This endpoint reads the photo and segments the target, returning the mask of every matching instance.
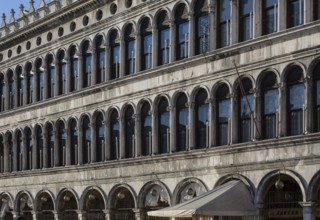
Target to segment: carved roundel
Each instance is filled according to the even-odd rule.
[[[132,5],[132,0],[126,0],[125,3],[126,8],[130,8]]]
[[[37,46],[40,46],[42,41],[41,37],[38,37],[36,41]]]
[[[8,57],[9,59],[12,55],[12,50],[8,50]]]
[[[0,54],[0,63],[3,59],[3,56],[4,55]]]
[[[71,22],[70,25],[70,30],[71,32],[75,31],[76,27],[76,23],[75,22]]]
[[[110,12],[113,16],[117,11],[117,5],[114,3],[113,2],[110,6]]]
[[[84,26],[87,26],[89,22],[89,18],[86,14],[83,18],[82,22]]]
[[[47,36],[47,40],[49,43],[52,39],[52,33],[50,32],[48,32]]]
[[[99,9],[96,13],[96,20],[98,21],[102,19],[103,15],[103,14],[102,10]]]
[[[20,44],[17,48],[16,52],[18,53],[16,54],[20,54],[21,52],[21,48]]]
[[[29,40],[26,44],[26,48],[28,51],[31,47],[31,42]]]
[[[63,26],[62,28],[61,26],[58,30],[58,36],[61,37],[63,36],[64,32]]]

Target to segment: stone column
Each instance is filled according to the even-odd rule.
[[[304,0],[304,9],[303,14],[304,12],[304,19],[303,17],[304,21],[303,24],[305,24],[311,22],[313,19],[313,14],[314,16],[313,9],[313,1],[311,0]]]
[[[70,59],[68,56],[66,59],[66,93],[69,93],[71,89],[71,64]]]
[[[29,153],[27,147],[27,139],[24,133],[22,133],[23,137],[22,140],[23,138],[23,152],[22,161],[23,159],[22,164],[22,170],[27,170],[28,162],[29,162],[27,158],[27,154]]]
[[[83,61],[84,63],[83,54],[81,53],[79,53],[78,64],[78,90],[82,89],[83,87],[84,74],[85,70],[83,68]]]
[[[32,164],[31,169],[34,170],[32,169],[37,169],[41,167],[38,167],[37,160],[38,159],[37,156],[38,145],[37,140],[37,136],[34,134],[32,134],[32,145],[33,143],[32,152]],[[42,156],[41,154],[40,157]]]
[[[56,128],[55,127],[53,132],[54,138],[54,167],[57,166],[59,166],[59,142],[58,138],[59,140],[58,129]]]
[[[265,220],[266,212],[265,214],[264,204],[259,203],[259,204],[256,205],[258,210],[258,214],[259,215],[255,216],[255,220]]]
[[[59,94],[60,89],[62,92],[62,88],[60,88],[60,84],[59,82],[63,80],[62,78],[61,71],[60,66],[59,68],[60,64],[58,60],[56,63],[55,61],[55,67],[54,65],[55,74],[54,72],[55,77],[54,82],[54,86],[53,91],[54,89],[53,96],[58,96]]]
[[[134,157],[141,156],[141,118],[140,114],[136,114],[134,115],[135,123],[135,148]]]
[[[97,149],[96,131],[96,122],[95,124],[94,122],[90,124],[91,132],[91,157],[90,161],[87,162],[92,163],[93,163],[97,161],[96,155]]]
[[[104,161],[109,160],[110,160],[111,156],[111,148],[110,145],[111,147],[110,139],[111,141],[110,132],[110,125],[108,120],[106,120],[104,121],[105,127],[105,150]]]
[[[47,89],[49,88],[48,85],[49,78],[48,73],[49,75],[48,67],[44,66],[46,67],[42,67],[44,68],[44,86],[43,84],[44,88],[44,100],[49,98],[50,91]]]
[[[15,72],[14,74],[14,87],[15,91],[14,96],[14,107],[18,107],[19,105],[19,90],[18,92],[19,84],[19,78]]]
[[[207,147],[209,148],[212,146],[216,146],[217,144],[217,130],[216,130],[218,125],[218,121],[216,117],[216,111],[218,111],[216,107],[216,101],[215,99],[211,100],[212,99],[207,99],[206,102],[207,103],[209,104],[209,119],[208,123],[209,129],[208,129],[209,134],[209,138],[208,142],[209,142]]]
[[[303,220],[314,220],[316,219],[315,204],[314,202],[300,202],[302,203],[298,203],[302,206],[303,210]]]
[[[239,0],[230,0],[230,4],[231,12],[230,11],[231,17],[230,34],[230,45],[233,45],[239,42]]]
[[[254,0],[253,3],[253,35],[253,39],[254,39],[262,35],[262,1],[260,0]]]
[[[122,34],[120,37],[120,71],[119,78],[124,76],[126,75],[125,71],[126,71],[125,65],[126,65],[125,59],[126,55],[125,52],[126,54],[126,44],[124,38],[124,37]]]
[[[42,168],[47,168],[49,167],[48,162],[48,144],[47,139],[48,141],[48,135],[46,130],[44,128],[43,133],[43,153]]]
[[[212,51],[216,49],[217,47],[217,31],[218,33],[217,24],[217,13],[213,13],[216,11],[217,11],[217,1],[208,1],[209,3],[209,12],[208,10],[209,16],[209,48],[210,46],[209,51]]]
[[[83,131],[82,126],[78,126],[78,164],[81,165],[83,164],[83,155],[85,154],[87,145],[85,144],[87,143],[83,143]]]
[[[60,220],[61,218],[61,213],[57,211],[53,211],[54,216],[54,220]]]
[[[125,148],[125,131],[124,133],[125,125],[125,121],[122,115],[121,114],[119,121],[120,119],[120,127],[119,131],[120,129],[119,136],[120,134],[119,142],[120,150],[119,157],[120,155],[119,159],[124,158],[125,158],[125,153],[126,155]]]
[[[9,153],[9,145],[8,141],[6,137],[5,136],[3,140],[4,152],[4,156],[3,160],[4,166],[3,164],[4,168],[4,172],[10,172],[9,168],[10,170],[9,161],[10,163]],[[16,152],[16,150],[13,151]],[[11,156],[13,156],[12,154]]]
[[[39,212],[35,211],[31,211],[33,218],[33,220],[37,220],[39,216]]]
[[[28,76],[26,71],[24,68],[23,72],[24,70],[23,77],[23,85],[24,85],[22,89],[23,91],[23,105],[26,105],[28,102],[29,97],[28,92],[28,80],[30,79],[26,79],[30,76]]]
[[[192,8],[189,13],[189,32],[188,37],[189,42],[188,57],[191,57],[195,55],[195,34],[196,36],[195,29],[195,21],[194,12]]]
[[[9,108],[9,102],[10,104],[9,95],[9,84],[7,78],[5,78],[4,82],[5,90],[5,94],[3,94],[4,96],[4,103],[2,103],[4,106],[4,110],[8,110]]]
[[[261,119],[262,112],[262,108],[261,110],[262,105],[261,104],[262,100],[261,95],[261,90],[259,89],[257,89],[254,94],[255,98],[254,99],[254,109],[255,123],[256,121],[255,127],[256,135],[255,133],[254,139],[259,140],[263,139],[262,128],[262,117]]]
[[[86,216],[86,212],[82,210],[77,210],[76,212],[78,215],[78,220],[86,220],[87,219]]]
[[[279,0],[278,3],[278,28],[279,26],[278,31],[280,31],[285,30],[287,26],[287,1]]]
[[[70,128],[65,128],[65,131],[67,135],[66,142],[65,151],[65,155],[66,163],[64,163],[68,166],[71,165],[71,135]],[[77,157],[77,155],[74,156]]]
[[[282,82],[280,86],[279,100],[281,100],[280,104],[279,105],[279,127],[279,132],[278,136],[281,137],[286,136],[287,134],[286,128],[287,120],[287,114],[286,110],[287,102],[288,101],[286,97],[286,87],[285,83]]]
[[[176,27],[174,18],[171,18],[170,23],[170,46],[169,50],[170,48],[170,52],[169,63],[170,63],[176,60],[176,36],[175,38],[176,34]]]
[[[105,220],[113,220],[112,210],[103,210],[103,211],[105,215]]]
[[[158,31],[155,23],[153,26],[152,24],[152,68],[156,67],[157,65],[158,67],[158,47],[161,45],[158,45]]]
[[[159,126],[158,119],[158,114],[157,110],[154,110],[152,113],[152,129],[151,127],[152,131],[152,146],[150,154],[153,155],[158,153],[159,146],[158,145],[158,130]]]
[[[174,105],[170,107],[169,106],[170,116],[170,146],[168,146],[168,152],[170,153],[174,151],[176,151],[176,135],[177,131],[176,126],[176,106]]]
[[[142,210],[138,209],[134,209],[133,211],[135,215],[135,220],[144,220],[144,212]]]
[[[141,45],[141,36],[140,31],[136,31],[136,43],[135,58],[136,58],[135,61],[135,65],[136,67],[134,73],[136,73],[140,71],[141,69],[141,47],[143,47],[143,45]]]
[[[228,144],[233,144],[238,142],[238,122],[239,118],[238,113],[239,104],[238,101],[238,97],[236,93],[231,96],[231,119],[230,121],[231,125],[231,129],[230,129],[231,134],[229,134],[231,138],[232,139],[228,141],[231,142]]]
[[[111,61],[110,56],[111,56],[110,53],[110,48],[109,44],[104,45],[106,46],[105,51],[105,69],[106,67],[105,72],[105,81],[109,81],[110,79],[110,64],[111,66],[110,59]]]
[[[189,138],[189,142],[187,146],[187,149],[191,149],[190,150],[194,149],[200,146],[196,146],[196,139],[195,141],[196,134],[195,129],[196,131],[195,124],[196,126],[195,117],[195,104],[193,101],[189,106]]]
[[[97,54],[99,50],[96,48],[95,47],[92,51],[92,66],[91,73],[92,71],[91,76],[91,86],[97,84],[97,75],[100,74],[98,69],[98,65],[96,64],[98,64],[97,60],[98,58]]]
[[[35,67],[33,70],[34,74],[33,81],[33,103],[34,103],[40,100],[39,97],[40,99],[40,95],[38,89],[39,86],[37,82],[39,77],[40,77],[40,75]]]
[[[313,107],[312,109],[312,98],[311,100],[312,94],[312,80],[310,80],[307,76],[304,81],[305,87],[305,101],[304,106],[305,106],[303,110],[305,112],[304,117],[305,117],[303,121],[304,121],[303,129],[304,134],[307,134],[311,132],[312,130],[312,124],[313,124],[311,120],[310,121]]]

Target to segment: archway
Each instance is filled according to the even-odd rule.
[[[13,220],[13,213],[12,215],[13,208],[13,204],[12,199],[9,195],[5,194],[2,194],[0,197],[0,206],[1,208],[0,219],[11,220]]]
[[[84,202],[83,207],[83,208],[86,213],[86,219],[99,220],[105,220],[105,215],[103,211],[105,208],[105,204],[104,199],[101,193],[96,189],[90,189],[85,195],[83,202]]]
[[[17,196],[16,206],[17,204],[16,208],[18,212],[18,215],[24,217],[25,220],[33,220],[33,214],[32,216],[33,206],[33,200],[30,195],[24,192]]]
[[[41,192],[37,198],[36,199],[36,209],[38,213],[37,219],[40,220],[54,220],[54,202],[51,196],[48,192]]]
[[[111,207],[113,210],[113,219],[130,220],[135,219],[135,215],[133,210],[135,209],[135,202],[134,197],[130,191],[125,187],[118,187],[114,192],[111,197]]]
[[[59,197],[58,204],[58,211],[61,216],[61,220],[78,220],[78,213],[77,215],[78,207],[77,199],[75,196],[71,191],[67,190],[63,192],[62,193]]]

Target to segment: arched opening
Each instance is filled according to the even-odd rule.
[[[166,11],[161,11],[158,16],[157,22],[158,34],[158,65],[160,66],[166,64],[168,64],[170,61],[170,20]]]
[[[144,18],[141,23],[140,31],[141,37],[141,53],[140,51],[141,57],[141,61],[140,59],[141,66],[141,70],[144,70],[151,69],[152,65],[152,28],[151,23],[149,18]]]
[[[113,210],[113,215],[114,219],[130,220],[135,219],[135,216],[133,210],[135,207],[134,197],[128,189],[124,187],[120,187],[113,193],[111,203],[111,207],[114,211]]]
[[[27,93],[26,95],[27,101],[26,103],[29,104],[33,103],[34,99],[33,97],[34,95],[34,73],[32,71],[32,64],[30,63],[29,62],[26,66],[26,77]]]
[[[6,92],[5,91],[6,89],[4,77],[1,73],[0,78],[0,91],[1,95],[0,93],[1,97],[0,104],[1,111],[4,111],[5,109],[5,96]]]
[[[61,220],[78,220],[78,213],[77,215],[78,205],[77,200],[73,193],[72,193],[69,191],[64,191],[61,195],[59,200],[58,203],[58,210],[61,214]]]
[[[176,151],[185,151],[189,149],[189,115],[188,100],[186,95],[184,94],[180,94],[177,99],[176,104],[176,147],[177,147]]]
[[[109,41],[110,47],[110,69],[110,79],[114,79],[119,78],[120,68],[120,38],[117,30],[113,30],[111,34],[110,35]]]
[[[99,36],[96,41],[95,47],[96,51],[96,67],[97,65],[96,74],[96,83],[98,84],[105,81],[106,59],[106,55],[105,53],[106,51],[103,44],[103,37],[101,36]]]
[[[36,138],[36,161],[35,168],[38,169],[42,169],[43,167],[43,154],[44,150],[43,145],[43,137],[42,130],[41,126],[37,126],[35,130],[36,134],[35,136]]]
[[[24,101],[24,77],[23,75],[21,66],[18,66],[16,70],[16,77],[18,81],[17,85],[18,87],[17,89],[16,87],[17,97],[17,106],[22,106]]]
[[[88,116],[85,116],[82,121],[82,162],[83,164],[87,164],[91,162],[91,146],[92,148],[91,141],[91,135],[90,120]]]
[[[125,158],[131,158],[135,156],[135,127],[134,110],[132,106],[128,106],[125,111],[125,120],[124,118],[125,124],[125,128],[124,126],[125,134]]]
[[[24,158],[24,152],[23,145],[22,134],[20,130],[18,131],[17,131],[15,136],[17,143],[17,157],[16,159],[17,163],[16,167],[17,165],[17,171],[22,171],[24,168],[23,164]]]
[[[82,51],[82,66],[83,80],[82,78],[83,84],[83,88],[85,88],[89,86],[91,86],[92,65],[92,54],[90,50],[90,45],[89,41],[85,41],[83,44]]]
[[[296,27],[296,26],[304,24],[304,0],[287,0],[287,28],[289,28]]]
[[[46,128],[47,136],[46,142],[47,150],[47,167],[51,167],[50,168],[54,167],[54,141],[55,143],[54,137],[53,128],[52,124],[48,124]]]
[[[12,71],[10,70],[8,73],[7,78],[8,76],[8,89],[9,95],[8,93],[9,97],[9,104],[8,102],[9,109],[13,109],[15,104],[15,94],[14,89],[15,91],[14,80],[14,76]]]
[[[151,155],[152,151],[152,124],[151,109],[150,104],[146,101],[142,104],[141,112],[141,155],[144,156]]]
[[[118,118],[119,118],[118,113],[115,109],[111,112],[110,117],[110,159],[113,160],[119,159],[119,149],[119,144],[120,130],[120,126]]]
[[[78,152],[79,148],[78,141],[78,134],[77,123],[75,119],[73,118],[72,118],[69,123],[70,135],[70,150],[69,154],[70,160],[70,165],[75,165],[79,163],[78,158]],[[66,149],[64,146],[63,154],[64,152],[63,163],[66,164]],[[85,149],[84,144],[83,142],[83,150]],[[84,155],[86,154],[84,150]]]
[[[32,216],[33,206],[33,202],[29,195],[25,193],[22,193],[17,199],[17,206],[18,210],[17,211],[19,212],[19,216],[25,217],[24,218],[24,219],[29,220],[33,220],[33,214]]]
[[[195,34],[196,32],[195,44],[196,54],[199,54],[204,53],[209,51],[209,27],[210,21],[208,11],[209,9],[207,0],[199,0],[195,1],[195,27],[196,29]]]
[[[36,62],[36,81],[37,90],[36,91],[36,101],[40,101],[44,100],[44,96],[45,88],[44,90],[45,85],[44,80],[44,70],[42,66],[42,60],[40,59],[39,58]]]
[[[3,173],[4,171],[4,139],[2,135],[0,135],[0,173]]]
[[[169,152],[170,142],[170,115],[168,102],[166,98],[161,98],[158,105],[158,149],[158,153],[161,154]]]
[[[216,101],[217,109],[216,113],[217,129],[216,128],[217,144],[218,146],[225,145],[229,144],[231,139],[230,137],[231,135],[231,124],[230,120],[231,116],[231,103],[229,87],[225,84],[221,85],[220,85],[216,92]]]
[[[264,35],[270,34],[278,31],[278,0],[263,0],[262,17],[262,31]]]
[[[86,213],[86,219],[90,219],[105,220],[105,215],[103,211],[105,210],[105,205],[103,197],[100,192],[95,189],[91,189],[86,195],[84,199],[84,210]]]
[[[52,55],[50,54],[47,59],[46,63],[47,73],[47,88],[46,90],[48,98],[50,98],[54,97],[55,93],[55,80],[56,74],[54,60]]]
[[[54,201],[53,201],[51,196],[46,192],[42,192],[38,197],[37,204],[37,209],[36,211],[38,212],[37,219],[42,220],[54,220]]]
[[[1,217],[6,220],[13,220],[13,203],[11,199],[8,195],[4,194],[0,196],[0,207],[2,212],[2,216]]]
[[[135,32],[132,24],[129,24],[126,28],[124,34],[125,32],[125,75],[130,75],[135,73],[136,69],[136,64],[135,66],[136,58],[136,47]]]
[[[198,149],[202,149],[208,147],[209,147],[209,109],[208,96],[207,92],[203,89],[202,89],[197,92],[195,99],[195,127],[195,136],[196,144],[195,148]]]
[[[31,170],[33,165],[32,163],[33,157],[32,153],[33,145],[32,136],[32,132],[30,128],[26,128],[24,131],[25,145],[24,149],[26,153],[25,153],[24,157],[25,161],[25,164],[26,170]]]
[[[188,14],[189,14],[188,10],[185,4],[181,4],[177,7],[175,15],[176,33],[176,60],[180,60],[188,57],[189,51],[189,18]]]
[[[79,81],[78,83],[79,75],[79,59],[77,54],[77,50],[76,46],[72,46],[69,53],[70,61],[70,92],[75,91],[77,91],[79,87]]]
[[[320,63],[318,63],[313,71],[313,111],[313,118],[314,118],[313,122],[314,132],[319,132],[320,130]]]
[[[239,17],[239,41],[245,41],[253,38],[253,26],[254,28],[253,22],[254,24],[253,19],[254,15],[253,14],[254,10],[253,0],[240,0]]]
[[[231,39],[231,5],[229,0],[217,0],[217,26],[217,47],[220,48],[227,46],[229,46],[231,42],[230,37]]]
[[[60,51],[58,55],[58,65],[59,71],[58,90],[58,94],[61,95],[66,94],[67,90],[67,64],[65,58],[65,53],[64,51]]]
[[[99,113],[96,117],[95,125],[96,143],[96,162],[101,162],[105,160],[105,129],[104,118],[102,113]]]
[[[57,165],[60,166],[64,166],[65,164],[65,148],[67,141],[67,135],[65,129],[65,125],[62,120],[57,122],[58,136],[58,151],[56,155],[59,158],[55,159],[58,163]]]

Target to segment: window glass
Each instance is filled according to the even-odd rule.
[[[145,35],[143,39],[143,70],[148,69],[150,69],[152,66],[152,35]]]
[[[195,107],[196,115],[196,147],[197,149],[204,148],[208,147],[209,143],[208,137],[209,131],[209,105],[206,100],[207,100],[207,94],[205,90],[200,90],[197,95],[196,98],[196,109]]]
[[[240,0],[240,27],[239,31],[240,35],[240,41],[244,41],[252,38],[253,22],[253,0]]]
[[[304,12],[304,0],[288,0],[287,16],[288,18],[288,28],[294,27],[299,25],[303,24]]]
[[[126,158],[130,158],[134,157],[135,153],[134,151],[135,149],[135,121],[133,117],[134,112],[132,107],[131,106],[126,110],[125,119],[125,145],[126,143],[125,150],[125,156]]]
[[[143,156],[150,155],[152,151],[152,134],[151,136],[152,128],[152,118],[150,114],[150,107],[149,103],[145,102],[142,107],[141,112],[141,122],[142,126],[141,137],[141,144],[142,142],[141,148],[142,146],[141,152]]]
[[[160,127],[158,128],[159,134],[158,140],[160,141],[158,143],[159,147],[158,151],[161,155],[161,153],[167,153],[169,149],[170,143],[169,144],[170,138],[169,136],[170,132],[170,123],[169,125],[170,119],[170,113],[167,108],[168,108],[168,104],[167,100],[163,99],[159,102],[158,111],[158,118],[159,122],[158,123]]]
[[[160,64],[165,64],[169,63],[170,51],[170,29],[165,29],[160,32],[161,52],[161,56]]]
[[[118,113],[114,110],[111,115],[110,120],[110,129],[111,135],[110,133],[111,143],[110,149],[111,155],[111,160],[115,160],[115,159],[119,158],[119,132],[120,128],[118,118]]]
[[[133,74],[135,71],[135,40],[132,40],[127,43],[127,74]]]
[[[178,55],[178,59],[188,58],[188,46],[189,28],[189,22],[185,22],[185,23],[180,24],[178,30],[179,34],[178,39],[178,49],[179,47]]]
[[[204,53],[209,51],[209,16],[207,15],[205,15],[198,18],[197,29],[197,41],[196,43],[197,47],[197,54]]]
[[[230,43],[230,18],[231,20],[230,11],[230,1],[228,0],[219,0],[218,3],[218,14],[219,12],[218,19],[219,19],[218,24],[219,24],[218,29],[218,47],[224,47],[229,45]]]
[[[183,94],[181,95],[180,95],[177,101],[176,110],[177,108],[177,122],[176,126],[177,130],[177,151],[183,151],[187,150],[189,145],[188,134],[189,129],[188,120],[189,111],[187,103],[187,97]]]

